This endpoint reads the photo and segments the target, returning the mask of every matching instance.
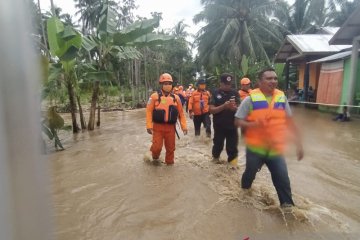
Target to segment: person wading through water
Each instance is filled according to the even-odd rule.
[[[152,135],[152,145],[150,149],[152,153],[152,157],[155,163],[159,161],[159,158],[164,141],[166,152],[165,159],[165,163],[169,165],[174,163],[175,139],[176,123],[178,118],[179,118],[182,131],[186,136],[187,132],[186,116],[185,117],[180,99],[177,95],[171,93],[173,80],[170,74],[165,73],[160,76],[159,81],[161,88],[158,92],[152,94],[148,101],[146,109],[146,124],[147,132]]]
[[[246,167],[241,180],[241,187],[244,189],[250,189],[257,172],[261,169],[262,165],[266,164],[271,174],[272,180],[278,195],[279,200],[282,207],[294,206],[291,190],[287,167],[284,157],[283,157],[286,139],[287,130],[289,129],[293,135],[297,148],[297,157],[300,161],[303,157],[303,149],[298,130],[293,121],[290,107],[284,93],[276,88],[278,83],[275,69],[268,68],[261,71],[258,75],[259,88],[252,90],[249,97],[246,97],[241,103],[235,115],[235,126],[246,128],[245,136],[246,148]]]
[[[232,89],[233,77],[229,74],[225,73],[220,76],[220,88],[214,91],[211,98],[209,108],[211,114],[213,114],[213,123],[214,133],[212,153],[212,159],[215,163],[219,163],[219,158],[224,146],[224,142],[226,139],[226,150],[228,157],[228,163],[230,163],[232,167],[237,167],[238,158],[238,147],[237,149],[238,141],[238,133],[237,129],[234,124],[234,115],[240,102],[238,92]]]
[[[201,126],[202,122],[203,123],[206,129],[206,136],[210,138],[211,136],[211,121],[209,111],[209,106],[210,94],[206,89],[206,84],[205,79],[199,79],[196,84],[197,88],[195,91],[193,91],[191,96],[190,96],[188,108],[190,118],[193,119],[195,131],[195,136],[200,136]]]

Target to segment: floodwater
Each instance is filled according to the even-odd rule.
[[[145,109],[122,112],[112,112],[102,113],[102,125],[100,129],[75,135],[68,133],[60,135],[66,151],[49,153],[49,160],[52,165],[53,202],[55,215],[56,238],[60,240],[120,240],[143,239],[170,240],[174,239],[239,240],[248,239],[252,240],[293,239],[299,240],[324,239],[360,239],[360,120],[345,123],[333,122],[331,115],[297,106],[293,108],[295,119],[304,134],[305,158],[297,162],[294,147],[290,147],[286,156],[294,199],[297,206],[290,210],[284,211],[280,209],[276,193],[265,165],[258,174],[250,192],[244,192],[240,187],[240,178],[244,168],[244,144],[240,140],[239,147],[239,170],[230,169],[226,164],[215,164],[210,161],[212,142],[204,137],[205,132],[202,128],[202,136],[195,139],[192,122],[188,121],[190,131],[188,137],[179,132],[181,139],[177,141],[174,166],[162,164],[155,166],[149,162],[151,138],[145,131]],[[223,152],[222,156],[224,163],[227,156]]]

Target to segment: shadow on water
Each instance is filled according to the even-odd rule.
[[[149,149],[152,137],[145,132],[145,110],[103,113],[102,127],[90,133],[62,137],[66,151],[51,153],[50,158],[53,165],[53,192],[57,226],[56,235],[58,239],[244,239],[332,239],[360,239],[360,211],[358,207],[360,202],[359,153],[359,122],[340,123],[331,121],[330,115],[298,107],[294,107],[295,118],[303,133],[306,155],[304,161],[297,162],[292,147],[286,155],[296,208],[281,209],[267,168],[263,167],[258,174],[250,191],[243,191],[240,187],[240,178],[244,168],[244,143],[239,141],[239,164],[237,169],[231,169],[226,163],[226,154],[221,155],[223,165],[210,162],[212,141],[204,136],[197,137],[193,136],[193,124],[189,121],[189,136],[180,135],[181,139],[177,141],[175,164],[171,167],[164,164],[164,152],[156,165],[152,164]]]

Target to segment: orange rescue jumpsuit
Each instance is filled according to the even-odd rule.
[[[160,100],[159,97],[159,93],[154,93],[151,95],[147,104],[146,113],[146,125],[147,129],[153,129],[153,136],[151,150],[153,159],[158,159],[160,155],[164,141],[166,151],[165,160],[166,164],[174,164],[175,139],[175,123],[168,123],[169,119],[170,110],[170,106],[174,106],[178,111],[178,115],[180,122],[181,127],[183,131],[187,130],[186,119],[183,110],[180,98],[176,95],[168,93],[166,97],[165,94],[162,90]],[[163,123],[158,123],[154,122],[154,118],[153,114],[156,109],[164,110],[165,112]]]

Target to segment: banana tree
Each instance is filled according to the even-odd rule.
[[[76,117],[76,98],[74,88],[77,78],[75,73],[75,69],[76,59],[79,49],[81,48],[82,38],[80,34],[70,26],[65,26],[57,17],[53,16],[47,22],[48,38],[50,50],[52,57],[60,62],[64,71],[64,81],[68,92],[72,122],[72,128],[74,133],[77,133],[79,130]]]
[[[155,36],[152,32],[159,24],[159,19],[157,18],[135,22],[119,32],[116,28],[116,14],[115,10],[105,4],[102,10],[96,35],[92,35],[84,37],[83,48],[92,53],[91,58],[95,63],[97,71],[88,74],[93,78],[96,78],[93,90],[93,95],[90,113],[90,117],[88,123],[88,130],[93,130],[95,123],[96,102],[98,101],[98,89],[100,81],[105,82],[116,78],[112,61],[115,57],[118,61],[125,60],[130,60],[139,59],[143,55],[137,50],[137,46],[145,46],[142,44],[149,44],[154,43],[159,44],[161,41],[161,36]],[[98,120],[97,125],[100,126],[100,120]]]
[[[88,124],[88,130],[93,130],[95,125],[96,104],[98,101],[100,82],[108,82],[114,78],[114,75],[111,59],[116,58],[120,59],[123,58],[133,58],[141,56],[139,52],[135,50],[131,51],[122,47],[117,46],[113,44],[113,35],[117,32],[116,25],[116,11],[106,4],[102,8],[99,19],[99,24],[95,35],[85,36],[82,46],[89,52],[90,58],[94,64],[95,71],[88,72],[86,78],[94,81],[93,89],[90,112]],[[99,115],[100,108],[98,108],[98,117],[97,126],[100,126],[100,113]]]

